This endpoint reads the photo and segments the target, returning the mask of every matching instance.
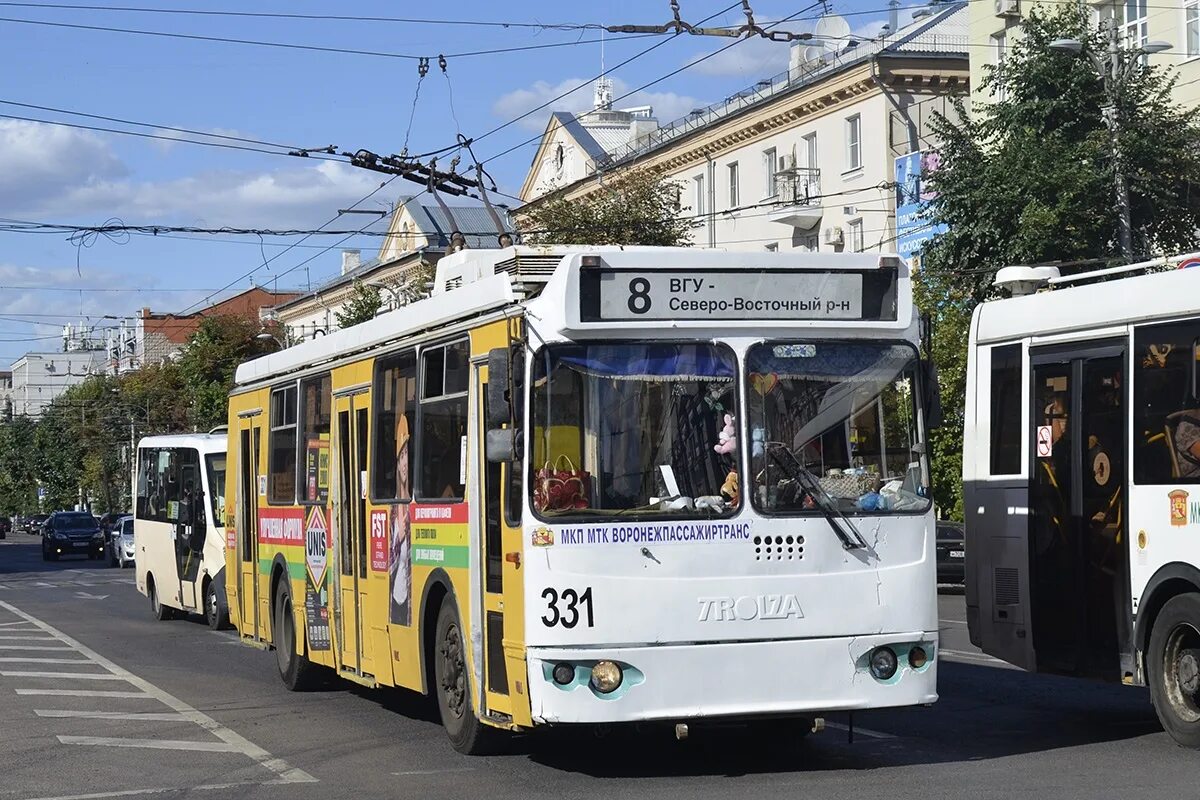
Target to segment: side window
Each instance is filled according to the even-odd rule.
[[[172,522],[201,526],[206,524],[206,519],[203,502],[197,502],[203,493],[203,486],[199,454],[194,448],[179,449],[175,454],[178,464],[178,494],[173,505],[168,504],[168,514]]]
[[[1200,483],[1200,405],[1197,388],[1198,344],[1200,340],[1200,320],[1135,328],[1133,360],[1134,382],[1134,481],[1141,484]]]
[[[1022,407],[1021,384],[1021,344],[991,347],[990,395],[990,475],[1012,475],[1021,473],[1021,419]]]
[[[153,484],[152,477],[156,472],[157,458],[156,451],[144,448],[138,450],[137,471],[137,494],[135,510],[136,519],[152,520],[149,509],[149,499],[153,493]]]
[[[179,501],[181,496],[178,452],[170,449],[161,449],[156,451],[153,480],[153,491],[148,501],[148,512],[155,521],[178,523]]]
[[[329,492],[331,409],[332,398],[330,373],[302,381],[300,389],[302,404],[304,463],[304,483],[301,494],[301,502],[307,504],[326,505]]]
[[[376,417],[374,436],[372,482],[372,497],[377,501],[410,500],[412,495],[412,480],[410,474],[410,458],[414,448],[412,438],[415,432],[416,386],[416,358],[414,352],[407,352],[377,361],[374,386]]]
[[[505,514],[508,524],[514,527],[520,525],[522,517],[523,485],[524,473],[520,466],[507,463],[503,465],[507,485],[505,497]],[[521,431],[526,431],[524,381],[524,350],[517,350],[511,367],[513,382],[512,399],[516,428]]]
[[[293,504],[296,500],[297,418],[297,388],[293,385],[274,390],[271,394],[269,451],[268,458],[268,502],[278,504]]]
[[[469,365],[469,343],[464,340],[424,350],[421,355],[421,371],[422,377],[420,405],[419,470],[418,497],[426,499],[460,499],[464,496],[467,422],[467,396]]]

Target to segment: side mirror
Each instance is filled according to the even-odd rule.
[[[489,463],[502,463],[519,461],[522,457],[523,442],[520,429],[513,428],[495,429],[487,430],[486,437],[486,458]]]
[[[488,358],[487,405],[488,415],[487,424],[489,428],[498,428],[512,421],[510,388],[511,382],[511,364],[510,351],[506,348],[496,348],[489,351]]]
[[[922,361],[923,391],[926,430],[933,430],[941,427],[943,420],[943,412],[937,366],[932,360]]]

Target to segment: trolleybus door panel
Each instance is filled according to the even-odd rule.
[[[1121,599],[1127,592],[1124,522],[1125,483],[1125,361],[1123,344],[1070,351],[1032,352],[1032,430],[1029,531],[1030,590],[1029,613],[1037,670],[1109,678],[1119,678],[1117,655],[1126,637],[1117,632],[1128,630],[1127,613]]]
[[[232,605],[236,607],[239,620],[239,629],[242,635],[259,640],[264,639],[263,619],[260,615],[258,547],[258,509],[261,468],[259,458],[261,439],[261,416],[242,419],[237,439],[236,544],[237,550],[237,573],[234,582],[236,596]]]
[[[506,522],[502,507],[502,486],[506,465],[487,461],[485,441],[488,419],[487,366],[477,366],[476,371],[476,394],[479,412],[474,451],[478,477],[479,495],[475,511],[478,518],[478,527],[483,539],[479,546],[483,591],[483,619],[479,625],[483,633],[483,676],[487,711],[511,715],[512,711],[505,649],[505,587],[517,576],[506,576],[506,572],[515,568],[520,556],[506,562],[505,532]]]
[[[368,400],[365,394],[335,398],[334,456],[334,470],[336,477],[333,485],[337,566],[335,577],[334,606],[335,624],[340,668],[371,675],[374,669],[370,636],[363,616],[366,608],[368,564],[368,528],[364,472],[367,468]]]

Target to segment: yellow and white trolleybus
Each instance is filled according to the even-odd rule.
[[[925,455],[928,367],[920,356],[908,265],[898,257],[858,254],[752,254],[653,248],[515,248],[449,254],[438,263],[433,298],[239,366],[229,408],[228,589],[231,617],[244,640],[274,647],[283,681],[300,689],[320,666],[356,682],[436,693],[445,726],[459,751],[476,752],[494,728],[515,730],[548,724],[666,721],[681,726],[707,717],[767,723],[815,717],[827,711],[927,704],[935,700],[937,632],[933,525]]]

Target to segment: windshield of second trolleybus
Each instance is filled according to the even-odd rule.
[[[770,342],[751,347],[746,356],[748,419],[751,441],[752,499],[755,507],[767,513],[823,512],[870,513],[922,511],[929,507],[926,473],[917,438],[917,354],[912,347],[900,343]],[[773,457],[773,449],[782,446],[794,459]]]
[[[626,344],[550,345],[537,355],[533,380],[530,493],[534,511],[543,516],[616,514],[708,517],[734,513],[739,504],[736,377],[736,358],[728,347],[710,344]]]

